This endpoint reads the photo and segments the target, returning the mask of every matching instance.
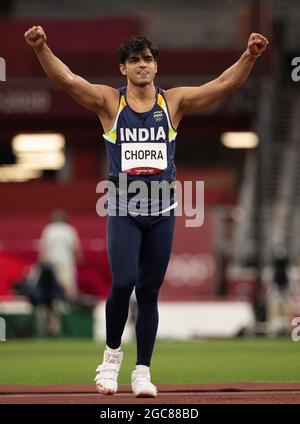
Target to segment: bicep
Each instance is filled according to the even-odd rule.
[[[230,91],[222,77],[220,77],[198,87],[181,87],[177,89],[180,90],[180,95],[179,108],[182,114],[192,113],[197,112],[208,106],[213,103],[223,98]]]

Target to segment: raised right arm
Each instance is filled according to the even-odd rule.
[[[46,43],[47,37],[42,27],[38,26],[34,26],[25,32],[25,38],[27,42],[34,50],[44,70],[51,80],[55,81],[58,84],[65,90],[80,104],[86,108],[95,112],[99,115],[110,114],[110,106],[113,100],[118,98],[118,91],[111,87],[103,85],[92,84],[83,78],[75,74],[58,58],[54,55]]]

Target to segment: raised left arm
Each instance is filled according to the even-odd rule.
[[[247,78],[255,62],[257,57],[261,55],[265,50],[268,44],[268,40],[263,36],[256,33],[252,33],[249,38],[247,48],[238,61],[225,71],[217,78],[209,82],[198,87],[180,87],[169,90],[166,91],[166,96],[169,101],[177,104],[177,119],[175,116],[175,121],[186,114],[200,111],[202,109],[218,100],[219,100],[232,91],[240,87]]]

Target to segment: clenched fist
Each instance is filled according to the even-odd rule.
[[[30,46],[35,49],[41,48],[43,46],[47,39],[46,35],[42,27],[40,26],[33,26],[25,32],[24,36],[26,40],[29,45]]]
[[[249,38],[248,43],[247,49],[251,56],[259,56],[264,52],[267,47],[269,43],[267,39],[265,37],[258,33],[252,33]]]

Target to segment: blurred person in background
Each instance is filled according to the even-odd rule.
[[[37,332],[38,335],[44,337],[58,337],[61,333],[61,317],[65,310],[65,302],[66,300],[64,291],[56,278],[56,274],[52,265],[45,262],[39,262],[26,269],[23,277],[14,284],[14,290],[19,294],[28,298],[28,299],[34,308],[36,316]]]
[[[262,35],[255,33],[250,35],[247,47],[239,60],[214,80],[197,87],[179,87],[168,90],[164,90],[154,85],[154,79],[157,72],[158,50],[147,37],[132,37],[120,46],[117,53],[121,74],[127,78],[127,85],[119,89],[99,84],[92,84],[74,73],[59,59],[54,55],[46,43],[47,37],[42,27],[34,26],[25,32],[25,40],[34,50],[46,74],[70,94],[78,103],[97,114],[103,127],[111,181],[117,184],[122,173],[129,176],[129,180],[136,182],[142,181],[149,185],[153,182],[163,182],[171,185],[176,179],[176,168],[174,163],[177,128],[184,115],[199,111],[239,88],[247,78],[256,60],[266,49],[268,42]],[[106,303],[106,347],[101,365],[97,368],[96,387],[100,393],[111,395],[118,391],[117,379],[123,356],[121,349],[121,340],[128,315],[129,300],[134,287],[136,295],[138,310],[136,325],[137,355],[136,365],[131,375],[131,386],[135,397],[157,397],[157,389],[150,381],[150,365],[158,327],[158,314],[157,301],[171,253],[175,221],[176,196],[174,192],[168,199],[145,198],[145,210],[135,215],[131,213],[129,195],[122,204],[121,197],[111,199],[108,194],[108,207],[126,214],[108,214],[107,225],[107,237],[108,253],[112,276],[112,287]],[[156,202],[159,211],[152,213],[152,205]],[[151,155],[148,154],[151,145]],[[149,202],[151,210],[149,214]]]
[[[40,240],[40,258],[41,262],[52,265],[54,271],[58,282],[64,290],[67,301],[73,303],[76,299],[78,294],[77,279],[77,262],[82,261],[83,256],[80,239],[76,229],[67,222],[67,214],[62,210],[56,210],[51,215],[49,224],[43,229]]]
[[[61,325],[62,315],[68,311],[68,305],[75,302],[78,294],[76,273],[76,262],[82,260],[82,252],[80,240],[77,232],[75,228],[67,222],[67,214],[62,210],[55,210],[50,217],[50,223],[45,226],[42,232],[40,240],[40,249],[38,262],[30,267],[26,272],[21,282],[15,286],[18,293],[28,297],[34,308],[37,318],[38,334],[44,337],[55,337],[61,335]]]
[[[292,317],[293,289],[291,273],[291,264],[286,249],[283,247],[277,247],[274,252],[273,259],[269,273],[269,282],[267,286],[267,310],[268,332],[269,334],[274,336],[279,335],[288,335],[290,332],[291,321]]]

